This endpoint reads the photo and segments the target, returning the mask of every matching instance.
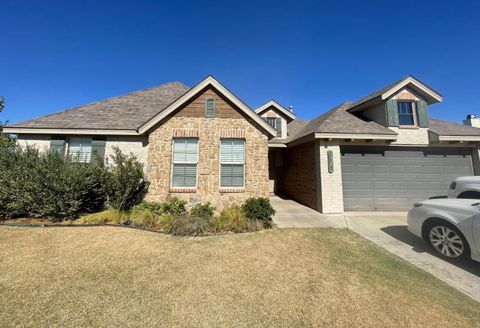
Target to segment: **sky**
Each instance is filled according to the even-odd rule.
[[[6,99],[6,109],[0,116],[0,120],[14,123],[107,98],[173,81],[192,86],[211,74],[253,109],[273,98],[285,106],[293,106],[298,118],[312,119],[344,101],[358,99],[410,74],[416,77],[442,94],[444,102],[430,106],[430,116],[459,123],[469,113],[480,114],[480,1],[286,1],[105,1],[0,1],[0,95]]]

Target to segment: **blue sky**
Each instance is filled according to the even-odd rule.
[[[310,119],[346,100],[355,100],[409,74],[414,75],[444,95],[444,102],[430,107],[431,116],[460,122],[468,112],[480,114],[480,21],[478,17],[480,2],[476,1],[327,1],[227,1],[223,2],[195,1],[4,1],[0,5],[0,95],[6,98],[7,106],[0,119],[16,122],[129,92],[173,81],[180,81],[191,86],[211,73],[253,109],[272,98],[287,106],[292,104],[298,117]]]

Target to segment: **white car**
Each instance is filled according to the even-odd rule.
[[[454,180],[450,185],[448,193],[448,198],[457,198],[476,199],[480,199],[480,176],[467,176],[463,177],[460,177]]]
[[[480,262],[480,200],[476,199],[432,199],[417,203],[408,213],[408,230],[412,233],[428,242],[438,253],[447,258],[452,259],[456,259],[471,258],[476,261]]]

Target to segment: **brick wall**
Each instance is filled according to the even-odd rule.
[[[317,210],[320,210],[317,200],[317,195],[315,155],[315,142],[305,144],[287,149],[286,148],[284,158],[285,158],[282,176],[282,184],[283,192],[296,201]]]
[[[253,196],[268,196],[268,137],[256,127],[254,122],[246,118],[215,90],[209,89],[202,92],[193,100],[152,130],[149,137],[148,161],[149,165],[148,176],[151,183],[147,199],[158,201],[164,201],[173,196],[186,200],[191,203],[210,201],[220,210],[226,206],[242,203],[246,198]],[[174,137],[197,137],[199,142],[199,153],[197,171],[197,177],[198,181],[196,190],[171,188],[172,148],[172,141]],[[241,190],[220,190],[220,138],[245,138],[245,188]],[[204,104],[207,97],[216,99],[216,118],[204,118]]]

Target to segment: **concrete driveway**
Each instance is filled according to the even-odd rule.
[[[451,262],[439,257],[423,240],[407,232],[406,212],[345,212],[345,218],[349,228],[394,254],[403,258],[417,266],[431,273],[440,279],[459,289],[474,298],[480,301],[480,263],[475,262],[470,260],[459,263]]]

